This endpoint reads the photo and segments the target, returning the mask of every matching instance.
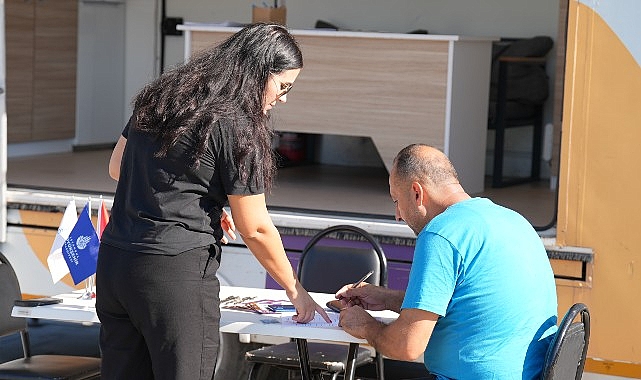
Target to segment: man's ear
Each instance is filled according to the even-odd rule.
[[[417,206],[422,206],[423,204],[423,200],[426,195],[425,190],[421,184],[415,181],[413,182],[412,183],[412,191],[414,192],[415,198],[415,202]]]

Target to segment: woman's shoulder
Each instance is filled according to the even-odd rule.
[[[228,116],[217,119],[214,123],[214,127],[226,129],[233,129],[242,127],[250,124],[250,120],[247,116],[237,115],[239,116],[230,117]]]
[[[214,121],[211,132],[214,137],[221,136],[223,139],[232,138],[241,130],[245,129],[248,124],[249,126],[249,119],[242,117],[235,118],[223,117],[225,118],[220,118]]]

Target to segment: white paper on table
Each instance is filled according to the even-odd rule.
[[[334,315],[328,314],[332,322],[330,323],[326,322],[322,316],[318,314],[315,314],[314,319],[306,324],[299,323],[292,319],[293,315],[284,315],[280,317],[281,324],[287,325],[291,325],[319,327],[337,327],[339,320],[338,315]]]

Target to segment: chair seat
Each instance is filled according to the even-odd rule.
[[[345,370],[348,352],[348,346],[329,343],[324,343],[308,342],[308,346],[310,366],[313,369],[331,372],[340,372]],[[247,352],[245,357],[249,361],[290,368],[300,368],[300,363],[297,346],[295,342],[290,342],[261,348]],[[372,362],[372,356],[367,348],[359,347],[356,360],[356,366],[358,366]]]
[[[28,358],[22,358],[0,364],[0,379],[14,379],[12,380],[27,379],[56,380],[75,380],[98,379],[100,374],[101,359],[93,357],[85,357],[61,355],[36,355]]]

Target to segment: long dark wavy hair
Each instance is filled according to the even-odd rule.
[[[234,155],[245,181],[254,170],[259,174],[256,178],[263,178],[266,191],[271,188],[275,171],[275,158],[271,146],[273,131],[268,124],[268,117],[263,111],[267,82],[271,74],[278,74],[284,71],[303,67],[302,53],[297,43],[284,27],[277,24],[257,23],[245,27],[220,44],[191,57],[189,61],[165,73],[142,89],[133,102],[134,108],[135,128],[157,135],[161,145],[156,157],[164,157],[185,132],[191,132],[198,141],[190,157],[191,165],[198,166],[200,158],[204,152],[210,131],[217,120],[228,119],[233,123]]]

